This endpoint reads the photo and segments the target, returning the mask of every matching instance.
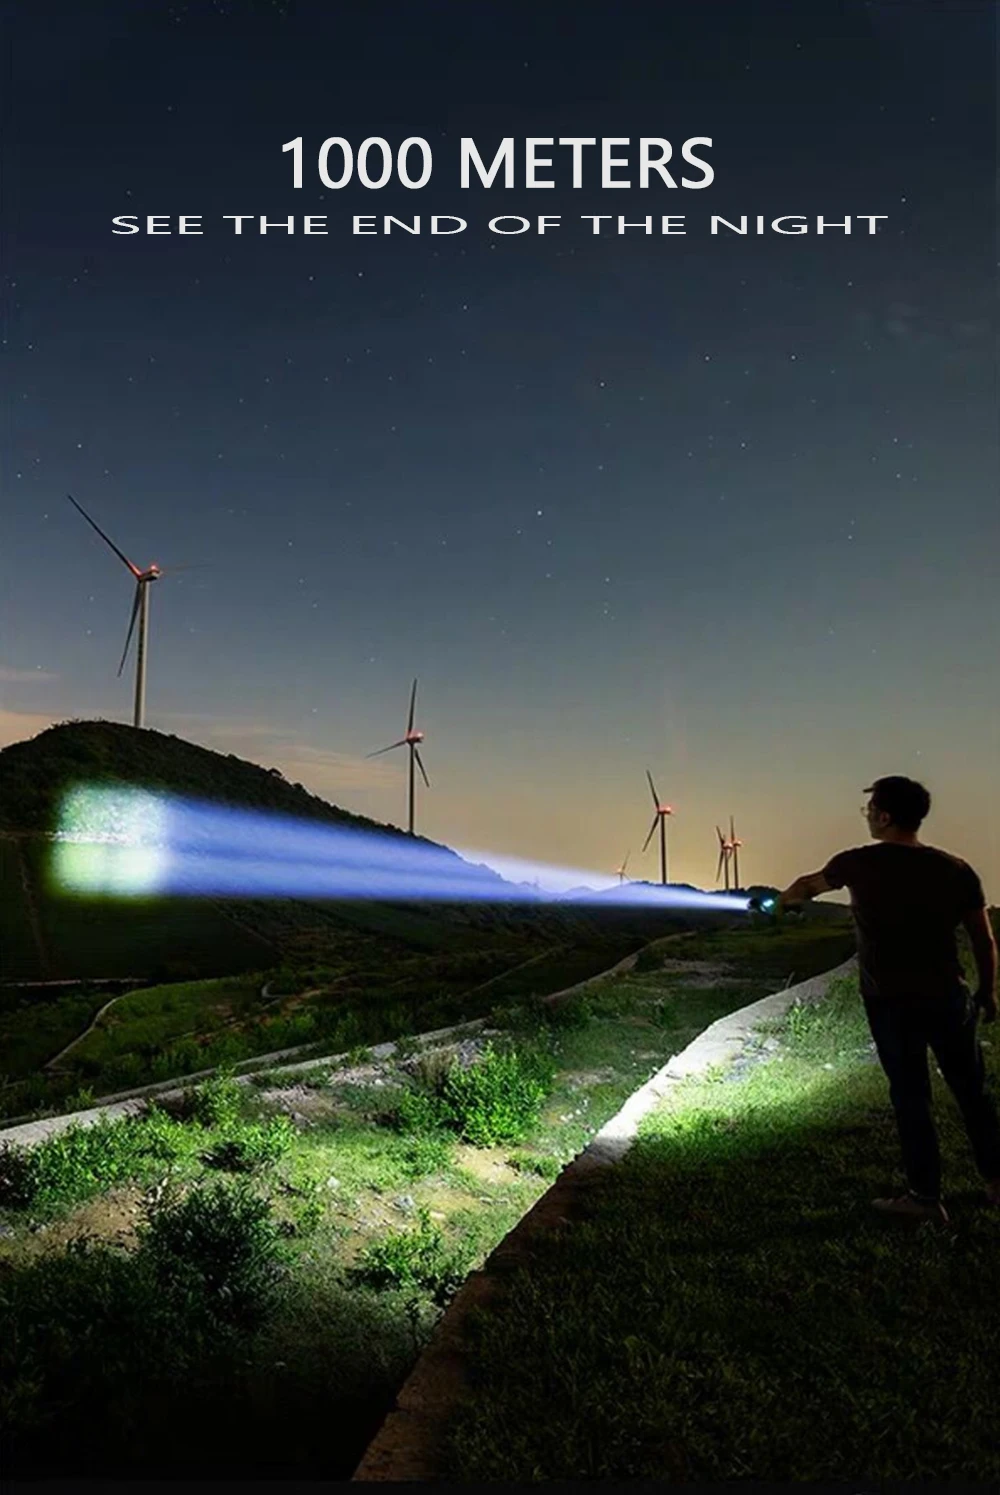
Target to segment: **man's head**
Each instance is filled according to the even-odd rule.
[[[871,797],[863,809],[872,838],[881,840],[892,839],[900,833],[911,835],[916,833],[930,809],[931,796],[923,785],[904,776],[894,775],[878,779],[863,791]]]

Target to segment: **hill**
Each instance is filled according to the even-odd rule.
[[[58,828],[61,803],[67,792],[78,785],[142,787],[223,804],[381,830],[377,822],[343,811],[307,791],[301,784],[287,782],[279,771],[193,744],[176,736],[101,720],[68,722],[51,727],[34,738],[11,745],[0,751],[0,832],[52,832]]]

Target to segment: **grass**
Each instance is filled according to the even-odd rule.
[[[710,1021],[783,980],[791,943],[773,942],[775,976],[708,986],[659,970],[601,981],[556,1009],[527,998],[493,1014],[500,1052],[513,1045],[525,1061],[511,1081],[539,1075],[539,1053],[552,1061],[542,1096],[524,1093],[513,1140],[477,1148],[432,1114],[399,1127],[398,1102],[419,1090],[410,1074],[423,1075],[424,1095],[441,1096],[448,1071],[404,1045],[408,1069],[371,1069],[366,1083],[350,1085],[330,1065],[270,1082],[297,1087],[285,1097],[219,1076],[172,1112],[69,1134],[34,1149],[20,1175],[6,1163],[16,1192],[0,1209],[0,1339],[6,1347],[7,1463],[14,1474],[175,1478],[192,1466],[225,1475],[347,1478],[460,1279],[492,1250],[548,1186],[552,1178],[639,1084]],[[267,1285],[256,1314],[209,1332],[217,1322],[219,1241],[233,1241],[234,1219],[256,1234],[262,1255],[226,1247],[233,1260],[260,1261],[245,1280]],[[189,1199],[192,1214],[171,1229],[174,1288],[154,1300],[152,1251],[139,1223]],[[496,1072],[472,1094],[472,1114],[484,1116],[483,1098],[509,1111],[519,1085],[496,1088]],[[59,1336],[53,1303],[65,1299],[70,1324],[95,1323],[78,1329],[83,1352]],[[266,1211],[213,1192],[220,1182],[265,1202]],[[268,1241],[281,1244],[284,1264],[272,1282]],[[817,931],[812,958],[830,954],[828,936]],[[720,937],[714,953],[738,954],[738,944]],[[179,1259],[199,1241],[195,1268]],[[796,936],[797,961],[807,946]]]
[[[180,1038],[192,1035],[208,1036],[235,1018],[246,1018],[258,1008],[261,978],[257,973],[241,977],[228,977],[215,980],[168,984],[129,992],[120,998],[90,1034],[66,1058],[90,1078],[96,1078],[125,1056],[138,1053],[154,1055]]]
[[[459,1480],[669,1479],[678,1481],[956,1478],[988,1482],[1000,1477],[992,1380],[995,1349],[992,1304],[1000,1290],[1000,1219],[976,1205],[977,1183],[957,1116],[936,1085],[953,1229],[894,1227],[871,1216],[869,1198],[893,1186],[898,1149],[882,1073],[873,1061],[855,984],[842,981],[822,1005],[792,1013],[777,1051],[739,1079],[716,1076],[678,1086],[644,1123],[634,1149],[597,1189],[588,1218],[548,1241],[514,1278],[498,1308],[477,1314],[469,1328],[476,1397],[451,1426],[448,1478]],[[988,1052],[994,1081],[1000,1068],[995,1040]]]

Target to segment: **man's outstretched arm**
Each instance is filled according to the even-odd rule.
[[[996,987],[998,958],[996,944],[988,914],[985,908],[979,908],[966,915],[962,922],[968,934],[978,972],[978,986],[975,996],[976,1005],[983,1011],[984,1021],[991,1022],[996,1019],[998,1010]]]
[[[826,881],[823,871],[802,875],[779,894],[778,902],[779,908],[793,907],[816,897],[825,892],[832,891],[831,885]]]

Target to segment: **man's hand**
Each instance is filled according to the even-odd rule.
[[[988,1024],[994,1022],[998,1015],[998,1001],[995,989],[983,987],[976,991],[973,999],[976,1006],[982,1014],[982,1021]]]

